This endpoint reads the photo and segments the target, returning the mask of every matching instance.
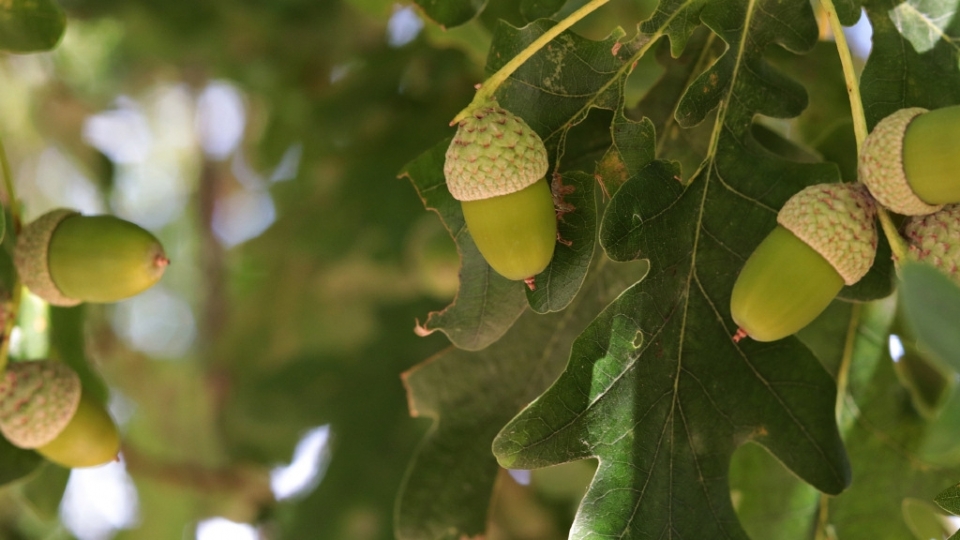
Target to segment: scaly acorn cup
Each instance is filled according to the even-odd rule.
[[[940,211],[924,216],[915,216],[909,219],[904,228],[904,232],[909,244],[909,256],[919,261],[928,263],[938,268],[960,285],[960,204],[945,205]]]
[[[454,198],[460,201],[467,228],[484,258],[495,271],[510,280],[523,280],[533,289],[533,277],[544,270],[553,256],[557,234],[557,222],[551,191],[545,176],[548,169],[547,152],[540,137],[522,119],[503,109],[494,102],[476,110],[459,124],[457,132],[446,153],[444,170],[447,186]]]
[[[81,397],[76,411],[60,434],[47,444],[37,447],[36,451],[49,460],[69,468],[90,467],[101,465],[116,460],[120,449],[120,436],[115,423],[101,404],[84,393]]]
[[[18,273],[26,286],[35,294],[54,305],[70,306],[85,302],[113,302],[133,296],[154,285],[161,277],[169,262],[159,241],[149,232],[134,224],[109,215],[83,216],[71,210],[59,209],[45,214],[25,227],[18,238],[14,258]]]
[[[778,225],[761,243],[747,260],[733,288],[731,299],[731,314],[738,327],[734,342],[748,336],[757,341],[774,341],[793,334],[808,324],[824,310],[845,284],[852,285],[861,279],[871,267],[875,257],[878,239],[875,222],[876,208],[865,187],[858,184],[821,184],[808,187],[796,194],[783,206],[778,215]]]
[[[880,121],[864,142],[859,160],[859,176],[877,202],[895,212],[909,216],[930,214],[937,211],[945,204],[960,203],[960,105],[930,111],[920,108],[901,109]]]
[[[10,363],[0,379],[0,431],[8,441],[21,448],[36,448],[51,442],[65,429],[78,407],[81,397],[81,385],[78,375],[66,364],[50,360]]]

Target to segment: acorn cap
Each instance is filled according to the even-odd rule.
[[[22,448],[36,448],[44,445],[55,439],[67,425],[77,409],[81,395],[81,383],[77,374],[67,365],[57,361],[41,360],[37,361],[17,362],[9,364],[0,381],[0,432],[13,444]]]
[[[904,233],[909,243],[909,255],[916,260],[929,263],[938,268],[952,278],[955,282],[960,283],[960,204],[945,205],[940,211],[924,216],[916,216],[909,219],[904,229]]]
[[[859,281],[871,268],[876,254],[878,238],[875,222],[876,208],[865,187],[859,183],[851,184],[834,183],[809,186],[791,197],[779,212],[777,222],[823,256],[837,271],[848,286]]]
[[[943,205],[932,205],[925,202],[916,195],[907,180],[903,160],[903,143],[907,128],[913,119],[929,111],[922,108],[906,108],[898,111],[880,121],[865,140],[861,150],[858,168],[859,180],[865,184],[877,202],[895,212],[905,215],[923,215],[933,213],[940,209]]]
[[[449,191],[455,199],[462,201],[480,200],[516,192],[545,177],[548,168],[547,153],[542,141],[535,131],[519,117],[500,107],[494,102],[476,110],[462,121],[446,153],[444,173]]]
[[[78,305],[82,301],[64,295],[56,286],[51,276],[48,261],[48,250],[52,236],[58,225],[66,218],[79,213],[68,209],[56,209],[47,213],[25,226],[18,237],[14,253],[14,259],[17,270],[23,283],[36,295],[53,305],[68,307]]]

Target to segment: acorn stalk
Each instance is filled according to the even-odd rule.
[[[852,285],[861,279],[873,264],[878,240],[875,222],[875,206],[862,184],[821,184],[806,188],[792,197],[778,213],[778,226],[764,239],[747,260],[734,285],[731,297],[731,315],[738,327],[734,342],[748,336],[757,341],[774,341],[793,334],[814,320],[829,304],[845,284]]]
[[[454,198],[460,201],[467,227],[484,259],[497,272],[510,280],[525,280],[533,289],[533,277],[544,270],[553,256],[557,233],[556,215],[553,208],[553,198],[545,176],[548,168],[546,149],[538,135],[520,118],[501,108],[495,102],[477,109],[460,123],[446,154],[444,169],[447,186]]]

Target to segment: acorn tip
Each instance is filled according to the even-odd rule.
[[[742,328],[738,328],[735,334],[731,338],[734,343],[738,343],[744,338],[749,336],[746,331]]]

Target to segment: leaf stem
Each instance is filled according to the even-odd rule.
[[[12,288],[9,309],[4,306],[0,306],[4,318],[0,318],[3,322],[3,333],[0,337],[0,374],[4,371],[8,362],[10,343],[10,337],[15,326],[21,298],[22,283],[17,273]],[[19,232],[21,224],[21,220],[13,177],[3,142],[0,136],[0,169],[3,175],[3,182],[7,197],[7,202],[13,226],[10,232],[14,241]],[[6,219],[1,214],[0,219]]]
[[[819,0],[828,18],[837,48],[845,79],[851,108],[851,113],[857,144],[857,152],[859,156],[864,141],[868,134],[868,130],[861,95],[859,89],[859,81],[853,61],[852,55],[832,0]],[[886,209],[877,204],[877,210],[881,225],[891,247],[895,264],[899,265],[899,261],[906,260],[907,250],[905,244]]]
[[[471,114],[471,112],[490,100],[496,91],[520,66],[561,33],[586,16],[608,2],[610,0],[590,0],[589,2],[553,26],[503,66],[483,83],[478,86],[477,92],[469,105],[465,108],[450,122],[451,126],[456,124]]]

